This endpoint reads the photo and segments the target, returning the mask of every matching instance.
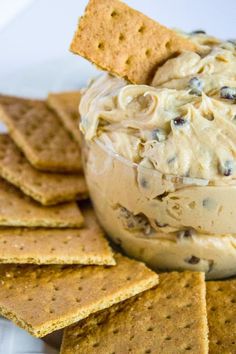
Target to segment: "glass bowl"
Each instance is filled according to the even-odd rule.
[[[164,175],[156,170],[131,162],[115,153],[97,138],[92,141],[83,141],[82,152],[85,174],[90,194],[98,219],[110,238],[123,249],[126,254],[139,260],[143,261],[155,270],[193,270],[205,272],[208,279],[225,278],[236,274],[236,185],[223,182],[214,182],[206,180],[168,175]]]

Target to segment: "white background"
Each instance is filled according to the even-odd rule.
[[[76,27],[78,16],[81,15],[88,0],[0,0],[0,22],[5,13],[1,11],[1,3],[10,4],[10,8],[15,7],[10,3],[15,4],[30,2],[29,7],[0,31],[0,92],[4,92],[38,96],[46,94],[47,90],[59,90],[63,88],[72,88],[86,83],[87,78],[95,72],[91,65],[82,59],[71,54],[68,50],[69,45]],[[234,30],[236,23],[236,0],[230,0],[225,1],[217,0],[127,0],[128,4],[142,11],[167,26],[180,28],[186,31],[201,28],[212,34],[225,39],[236,36]]]
[[[0,92],[36,96],[44,96],[49,91],[75,88],[83,86],[90,76],[95,74],[96,70],[84,60],[71,54],[68,49],[78,18],[82,13],[88,0],[0,0]],[[162,23],[170,27],[180,28],[186,31],[191,31],[195,29],[204,29],[210,34],[226,39],[235,38],[236,12],[236,0],[230,0],[224,1],[218,0],[126,0],[127,3]],[[55,354],[57,350],[52,350],[39,340],[34,339],[21,330],[17,329],[7,321],[0,319],[0,354],[23,354],[32,353]],[[49,342],[53,343],[53,338],[49,338]]]

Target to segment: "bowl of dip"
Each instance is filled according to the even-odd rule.
[[[223,278],[236,274],[236,96],[236,52],[234,43],[221,41],[203,34],[194,34],[191,39],[201,47],[201,54],[190,52],[184,52],[177,57],[170,59],[157,70],[151,85],[133,85],[120,78],[105,74],[94,80],[84,89],[79,108],[81,119],[80,127],[83,134],[83,155],[85,174],[90,193],[99,221],[113,241],[121,246],[125,253],[146,263],[154,269],[163,270],[182,270],[186,269],[204,271],[208,279]]]

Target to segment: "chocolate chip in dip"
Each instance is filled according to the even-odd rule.
[[[224,86],[222,88],[221,86],[220,93],[220,97],[225,99],[232,100],[236,100],[236,88],[232,87]]]
[[[219,171],[222,175],[227,177],[232,175],[234,171],[235,167],[235,165],[234,161],[228,160],[226,160],[223,165],[221,163],[219,166]]]
[[[198,96],[202,96],[203,84],[202,79],[201,81],[198,77],[194,77],[192,78],[191,78],[188,85],[189,85],[190,90],[190,94],[194,94]]]
[[[186,51],[168,60],[158,68],[150,85],[133,85],[113,76],[100,76],[84,93],[80,103],[80,115],[88,117],[90,125],[85,127],[84,134],[89,153],[86,166],[86,176],[91,190],[91,194],[100,216],[101,221],[111,238],[120,238],[123,249],[126,253],[145,262],[155,269],[192,269],[205,272],[208,278],[222,278],[236,274],[236,147],[236,91],[236,55],[234,46],[202,33],[196,33],[188,36],[205,51],[200,53]],[[109,102],[113,108],[108,112],[104,109]],[[118,205],[128,208],[119,210]],[[106,126],[102,125],[103,120],[107,122]],[[98,142],[104,145],[101,149]]]
[[[174,125],[179,127],[184,125],[188,122],[183,118],[181,117],[177,117],[173,119],[173,123]]]

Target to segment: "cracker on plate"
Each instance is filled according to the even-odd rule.
[[[55,111],[62,121],[66,129],[71,133],[75,140],[79,143],[81,142],[79,127],[79,103],[81,96],[80,91],[69,91],[71,92],[49,93],[47,101],[48,105]]]
[[[195,353],[204,354],[208,353],[207,322],[205,288],[204,274],[195,272],[174,272],[159,274],[160,282],[158,286],[111,308],[93,315],[82,321],[65,329],[62,346],[61,354],[104,354],[111,353],[122,354],[126,353],[139,354],[149,353],[162,354],[178,354]]]
[[[126,299],[154,286],[158,283],[158,275],[150,270],[142,263],[127,258],[120,255],[116,255],[116,266],[61,266],[57,265],[43,266],[34,266],[0,265],[0,314],[11,320],[21,327],[38,337],[42,337],[49,333],[74,323],[88,316],[93,313],[106,308]]]
[[[0,95],[0,119],[5,123],[8,128],[10,135],[14,141],[24,153],[27,158],[33,166],[39,169],[48,171],[71,172],[76,172],[80,171],[82,167],[80,149],[78,145],[64,127],[55,112],[49,109],[45,101],[39,100],[24,99],[17,97],[6,96]]]
[[[82,209],[85,220],[85,225],[80,229],[60,229],[38,228],[0,228],[0,263],[47,264],[82,264],[86,265],[90,264],[101,265],[115,265],[114,257],[102,230],[97,221],[94,212],[90,206]]]
[[[19,190],[4,180],[0,178],[0,226],[29,227],[54,227],[52,228],[78,227],[82,226],[84,219],[76,202],[65,203],[57,206],[43,206],[29,197],[25,195]]]
[[[207,282],[207,308],[208,314],[209,336],[209,351],[211,354],[236,353],[236,279],[230,279],[232,280],[218,281],[211,281]]]
[[[25,157],[24,155],[7,134],[0,134],[0,175],[11,183],[20,188],[23,192],[44,205],[52,205],[71,200],[82,199],[88,197],[88,191],[84,176],[81,174],[71,174],[51,173],[38,170],[31,165]]]

